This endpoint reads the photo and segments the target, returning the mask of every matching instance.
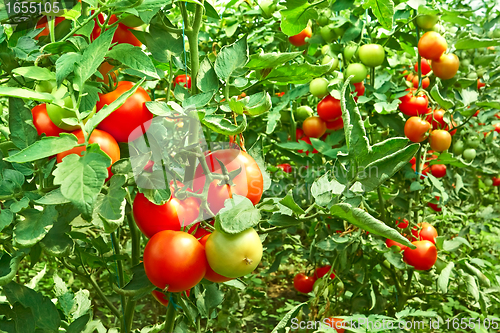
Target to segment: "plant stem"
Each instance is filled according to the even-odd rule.
[[[100,8],[98,8],[94,13],[83,22],[82,23],[81,25],[74,28],[64,37],[61,40],[61,42],[65,41],[69,38],[71,37],[79,30],[89,22],[99,15],[101,13],[102,9]]]
[[[188,39],[190,49],[191,71],[191,94],[194,95],[197,93],[197,76],[199,69],[199,58],[198,41],[199,31],[201,27],[203,11],[205,9],[200,5],[196,5],[196,10],[194,16],[192,28],[186,32]],[[202,5],[205,0],[201,0]],[[187,27],[187,22],[185,22],[185,23]]]
[[[165,323],[165,327],[164,331],[168,333],[173,332],[175,321],[176,314],[174,304],[173,306],[172,302],[169,302],[167,307],[167,311]]]
[[[121,260],[115,259],[115,260],[117,267],[118,279],[119,285],[117,286],[121,289],[124,285],[123,264]],[[112,243],[115,251],[115,255],[119,257],[121,252],[120,248],[120,245],[115,234],[115,232],[114,231],[111,235]],[[126,311],[125,310],[126,303],[127,303],[124,295],[120,295],[122,307],[122,312]],[[126,325],[127,317],[123,318],[124,322],[122,322],[122,325]],[[124,332],[128,332],[125,327],[124,328]]]
[[[132,213],[129,213],[127,218],[130,231],[131,235],[132,246],[132,256],[131,258],[132,266],[137,266],[140,262],[140,245],[141,247],[140,240],[141,236],[137,227]],[[132,205],[132,203],[130,200],[130,204]],[[128,195],[130,199],[130,195],[128,194]]]

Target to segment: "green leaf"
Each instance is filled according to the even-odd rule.
[[[469,243],[465,238],[461,237],[456,237],[451,240],[445,240],[443,244],[443,250],[445,251],[452,252],[458,249],[461,245],[465,245],[472,249],[471,245]]]
[[[207,285],[203,293],[205,306],[207,313],[210,313],[212,309],[216,308],[217,306],[221,304],[224,299],[224,293],[219,290],[218,286],[219,285],[215,283],[213,284]]]
[[[197,77],[196,83],[198,88],[203,92],[208,92],[218,88],[220,83],[220,82],[211,63],[208,58],[204,58],[200,65],[200,68]]]
[[[19,75],[23,76],[23,77],[41,81],[47,81],[56,79],[54,73],[47,69],[48,68],[34,66],[31,66],[27,67],[23,67],[15,68],[12,72]]]
[[[219,212],[216,217],[216,219],[219,223],[222,230],[223,231],[230,234],[236,234],[241,232],[258,224],[260,217],[260,211],[254,207],[252,203],[248,198],[234,194],[232,199],[226,199],[224,207]]]
[[[93,42],[84,50],[81,61],[76,64],[75,69],[75,83],[82,91],[85,81],[93,75],[98,69],[104,60],[104,58],[111,45],[112,39],[117,28],[116,26],[105,31]]]
[[[363,8],[368,9],[366,8],[371,8],[378,21],[385,29],[390,30],[392,29],[393,24],[394,8],[394,4],[392,0],[369,0],[363,3]]]
[[[71,154],[65,157],[62,162],[58,164],[56,170],[53,172],[55,185],[61,185],[61,193],[68,199],[79,209],[85,219],[89,219],[92,215],[94,204],[105,180],[108,176],[108,172],[107,168],[111,163],[109,156],[100,149],[98,144],[92,144],[87,146],[87,150],[84,156],[80,157],[76,154]]]
[[[215,94],[217,90],[212,90],[210,91],[191,96],[187,98],[181,103],[184,108],[188,108],[192,107],[197,108],[201,108],[208,104]]]
[[[137,300],[144,296],[149,294],[156,288],[149,280],[146,275],[144,268],[144,264],[140,263],[131,269],[133,274],[131,279],[123,288],[124,291],[131,294],[133,296],[133,300]]]
[[[56,205],[63,204],[71,202],[63,196],[61,192],[60,188],[58,188],[54,190],[49,192],[39,199],[34,201],[36,202],[35,203],[42,205]]]
[[[41,52],[42,51],[47,54],[56,54],[73,52],[77,52],[79,51],[77,47],[72,43],[68,41],[64,41],[66,42],[56,42],[47,44],[41,48]]]
[[[402,256],[399,251],[397,251],[390,249],[390,251],[384,253],[384,257],[386,258],[388,262],[395,266],[395,268],[402,270],[405,269],[405,264],[402,259]]]
[[[447,110],[451,109],[454,105],[453,101],[449,99],[442,96],[438,88],[438,84],[434,85],[431,91],[431,95],[439,104],[443,109]]]
[[[238,126],[234,125],[231,121],[227,119],[222,115],[207,115],[200,121],[210,129],[218,133],[225,135],[235,135],[243,132],[246,128],[247,124],[246,117],[243,117],[243,121]]]
[[[9,122],[10,138],[11,140],[17,148],[21,149],[25,148],[35,142],[38,136],[36,129],[33,124],[32,119],[32,114],[21,99],[13,98],[9,98]],[[0,87],[0,90],[4,87]]]
[[[0,254],[0,286],[4,286],[12,281],[16,275],[18,271],[20,263],[24,257],[25,253],[21,251],[16,251],[12,258],[7,252],[2,251]]]
[[[153,79],[159,79],[156,69],[151,60],[142,50],[141,48],[127,43],[123,43],[115,46],[109,51],[107,52],[106,57],[112,58],[133,69]]]
[[[274,226],[281,227],[285,227],[294,226],[300,223],[300,221],[294,217],[292,216],[286,215],[279,213],[274,213],[268,221],[268,223]]]
[[[294,59],[302,54],[302,52],[278,53],[274,52],[270,53],[264,53],[264,50],[261,49],[259,54],[252,54],[249,61],[246,65],[247,68],[254,70],[269,68],[276,68],[285,64]]]
[[[345,220],[358,227],[371,233],[390,239],[407,246],[412,249],[416,248],[408,239],[402,236],[399,232],[383,223],[383,222],[375,218],[365,211],[361,209],[353,207],[351,205],[344,203],[338,203],[340,204],[333,205],[330,210],[330,214],[341,219]]]
[[[469,295],[470,293],[477,302],[479,299],[479,290],[476,281],[474,277],[466,273],[465,272],[463,276],[466,281],[467,291],[468,289]]]
[[[80,317],[73,322],[69,325],[66,331],[66,333],[79,333],[84,331],[85,327],[89,321],[90,320],[90,316],[91,315],[87,314]]]
[[[500,39],[483,39],[476,37],[471,36],[469,35],[468,37],[462,38],[455,42],[455,49],[459,50],[464,49],[474,49],[485,48],[491,46],[499,46],[500,44]]]
[[[289,327],[290,327],[290,323],[293,318],[295,318],[301,309],[309,303],[305,302],[296,306],[289,311],[278,324],[273,330],[271,333],[276,333],[281,332],[284,328]]]
[[[78,145],[78,140],[74,135],[62,133],[60,137],[46,137],[41,140],[37,141],[33,144],[29,146],[17,153],[4,159],[9,162],[24,163],[34,161],[47,157],[69,150]]]
[[[448,290],[448,287],[450,275],[455,265],[453,261],[447,264],[447,265],[441,272],[438,278],[438,286],[442,292],[446,294]]]
[[[178,55],[182,54],[183,50],[183,41],[181,36],[176,38],[171,34],[167,31],[163,29],[160,25],[155,24],[151,24],[149,29],[151,33],[146,33],[144,34],[147,47],[150,52],[155,60],[161,63],[169,63],[171,56],[171,54]]]
[[[112,177],[110,187],[106,196],[100,192],[95,203],[92,218],[92,223],[97,227],[102,229],[107,233],[112,233],[123,224],[125,213],[126,200],[125,199],[127,192],[122,186],[126,181],[126,177],[123,175],[117,175]]]
[[[292,189],[290,189],[286,196],[281,200],[280,199],[279,203],[289,208],[295,213],[299,215],[301,215],[305,213],[305,211],[295,202],[293,198]]]
[[[81,54],[73,52],[69,52],[64,54],[56,60],[56,82],[57,86],[61,85],[65,78],[73,72],[76,64],[80,62],[82,58]]]
[[[4,210],[0,210],[0,232],[5,228],[9,226],[12,223],[14,215],[13,214],[9,209],[2,209]]]
[[[50,299],[31,289],[13,282],[11,282],[3,287],[3,291],[9,302],[12,304],[18,303],[26,308],[30,308],[35,320],[35,324],[37,328],[50,332],[56,332],[58,331],[61,320],[57,309]]]
[[[272,107],[272,103],[270,95],[266,92],[261,92],[248,96],[238,100],[238,96],[232,96],[228,103],[231,110],[238,114],[242,114],[244,113],[252,116],[256,116],[266,112]]]
[[[203,2],[205,10],[205,14],[209,17],[219,20],[219,15],[216,10],[209,2],[205,1]]]
[[[69,255],[73,247],[74,243],[72,239],[66,234],[71,231],[70,223],[79,215],[79,211],[71,204],[66,204],[57,206],[58,215],[57,219],[50,230],[40,243],[46,253],[59,257]]]
[[[268,81],[278,84],[302,84],[310,82],[313,79],[321,76],[327,73],[331,68],[331,63],[323,65],[314,65],[307,63],[288,63],[273,69],[265,78]]]
[[[224,46],[221,50],[216,59],[215,66],[215,71],[218,77],[226,82],[227,82],[233,73],[237,70],[244,67],[248,61],[248,54],[247,37],[245,36],[232,44]]]
[[[481,107],[487,107],[496,109],[500,109],[500,101],[496,100],[498,101],[493,101],[477,102],[476,105]]]
[[[58,214],[54,206],[48,206],[42,211],[34,209],[28,209],[19,214],[24,215],[24,220],[20,221],[14,228],[14,241],[21,247],[30,247],[34,245],[44,238],[45,236],[53,226],[53,224],[56,219]]]
[[[465,264],[468,270],[478,278],[479,282],[485,286],[486,287],[491,287],[491,282],[480,270],[469,263],[470,262],[465,261]]]
[[[313,4],[309,4],[307,0],[287,0],[285,4],[286,9],[280,10],[281,18],[280,29],[281,27],[282,32],[288,36],[293,36],[298,34],[304,29],[305,29],[309,21],[310,20],[317,19],[318,16]]]

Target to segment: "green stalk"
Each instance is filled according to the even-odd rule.
[[[199,31],[201,27],[203,11],[205,9],[200,5],[196,5],[196,9],[193,21],[192,29],[186,31],[190,48],[191,72],[191,83],[192,81],[191,90],[191,94],[194,95],[197,93],[197,76],[199,69],[199,52],[198,47]],[[205,0],[201,0],[202,5]],[[185,22],[186,27],[188,22]]]
[[[169,332],[167,333],[173,332],[174,328],[176,314],[174,304],[173,306],[172,302],[169,302],[167,308],[167,312],[166,316],[164,332]]]
[[[55,18],[50,19],[47,17],[49,28],[49,32],[51,44],[55,42]]]
[[[417,152],[416,162],[416,166],[415,171],[416,169],[417,182],[420,182],[420,175],[422,171],[421,168],[422,156],[421,158],[422,152],[422,146],[421,144]],[[413,213],[414,215],[414,222],[416,226],[418,223],[419,216],[418,215],[418,207],[420,199],[420,192],[418,189],[416,192],[415,190],[414,207]]]
[[[123,264],[121,260],[115,260],[117,266],[117,270],[119,283],[119,288],[122,288],[124,285]],[[120,256],[121,250],[120,251],[120,246],[116,236],[114,232],[111,235],[112,242],[114,247],[116,256]],[[120,295],[121,302],[122,306],[122,311],[124,312],[126,304],[126,300],[124,295]],[[122,325],[126,325],[127,317],[122,319],[126,322],[122,322]],[[125,326],[123,330],[123,331],[127,332],[125,328]]]
[[[416,52],[418,53],[417,63],[418,73],[418,83],[419,81],[418,89],[421,89],[422,81],[421,61],[421,57],[420,53]],[[420,35],[418,25],[414,25],[416,26],[416,29],[417,41],[420,40]]]

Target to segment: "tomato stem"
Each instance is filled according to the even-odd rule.
[[[172,302],[169,302],[167,306],[167,311],[165,323],[164,332],[173,332],[174,328],[176,313],[174,305],[173,306]]]

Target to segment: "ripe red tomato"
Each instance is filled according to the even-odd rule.
[[[114,111],[99,124],[98,128],[110,133],[118,142],[127,142],[135,140],[143,134],[150,126],[150,121],[154,116],[147,108],[145,102],[151,101],[150,97],[142,87],[138,87],[135,93],[127,99],[123,105]],[[127,81],[120,81],[117,86],[117,89],[104,95],[100,94],[100,98],[97,104],[97,113],[106,105],[109,105],[127,91],[133,87],[134,83]],[[142,129],[136,131],[137,128]]]
[[[162,290],[166,288],[170,292],[180,292],[190,289],[200,282],[205,275],[207,266],[208,266],[204,248],[195,237],[187,233],[180,231],[165,230],[157,233],[148,241],[144,251],[144,267],[147,277],[154,285]]]
[[[500,123],[498,123],[494,125],[494,130],[498,133],[500,133]]]
[[[407,80],[410,81],[412,81],[414,89],[419,87],[419,83],[418,76],[416,75],[412,77],[411,80]],[[430,85],[430,79],[427,77],[426,77],[422,79],[422,88],[425,89]]]
[[[49,29],[49,25],[47,20],[47,16],[44,16],[37,22],[36,29],[43,29],[35,38],[35,40],[37,40],[41,37],[46,36],[48,36],[50,32]],[[65,18],[63,17],[55,17],[54,27],[55,26],[56,26],[61,22],[65,20]]]
[[[96,81],[99,82],[103,82],[107,85],[109,83],[109,79],[108,74],[111,76],[113,81],[117,80],[118,71],[117,70],[113,71],[111,70],[115,67],[114,66],[105,61],[100,65],[99,69],[98,69],[101,74],[103,77],[103,79],[97,78]]]
[[[441,178],[445,176],[446,174],[447,169],[446,165],[438,164],[436,164],[431,166],[431,172],[433,176],[437,178]]]
[[[150,238],[157,233],[164,230],[180,231],[183,226],[187,226],[196,220],[199,214],[200,203],[198,199],[193,197],[189,197],[182,201],[174,197],[162,205],[157,205],[149,201],[142,193],[138,193],[135,198],[133,204],[133,212],[136,224],[141,231],[146,237]]]
[[[418,247],[413,250],[409,248],[406,249],[403,256],[406,263],[412,266],[417,270],[429,270],[435,263],[437,259],[437,250],[434,244],[427,240],[420,241],[413,241],[412,244]]]
[[[233,179],[234,186],[225,185],[219,186],[219,180],[215,180],[209,185],[208,196],[208,203],[213,213],[217,214],[220,209],[224,206],[224,201],[232,196],[233,193],[244,196],[251,200],[254,205],[260,201],[263,193],[263,177],[259,167],[253,158],[248,154],[238,149],[226,149],[213,152],[206,157],[206,162],[211,172],[222,174],[222,171],[217,160],[220,160],[225,166],[230,173],[241,168],[241,172]],[[194,191],[197,192],[203,188],[205,181],[205,177],[203,171],[202,166],[198,165],[195,174],[195,178],[193,184]]]
[[[325,266],[319,267],[315,270],[314,277],[316,279],[322,278],[324,276],[330,271],[331,267],[331,265],[327,265]],[[336,275],[333,273],[331,273],[330,276],[331,279],[334,279]]]
[[[31,110],[33,118],[33,123],[36,128],[39,136],[44,133],[48,136],[59,136],[59,134],[66,131],[56,126],[52,121],[47,113],[46,104],[41,104],[36,106]]]
[[[339,130],[344,128],[344,124],[342,116],[332,121],[326,122],[327,133],[328,132],[330,132]]]
[[[306,28],[302,30],[299,34],[292,36],[289,37],[289,42],[293,45],[297,47],[298,47],[302,46],[306,44],[305,38],[310,38],[312,35],[312,31],[311,27],[307,26]]]
[[[209,281],[219,283],[225,282],[233,279],[234,278],[229,278],[221,275],[217,273],[211,268],[209,264],[208,263],[206,270],[206,272],[204,278],[208,280]],[[206,235],[199,241],[204,248],[210,235],[209,233],[208,235]]]
[[[153,290],[152,293],[152,295],[158,302],[166,307],[168,306],[169,300],[169,296],[168,298],[166,294],[157,290]],[[187,297],[191,296],[190,295],[190,290],[186,290],[185,292]]]
[[[364,95],[365,91],[365,86],[363,80],[362,82],[354,83],[352,84],[355,86],[355,90],[356,96],[360,96]],[[355,98],[356,100],[358,99],[356,98]]]
[[[448,131],[444,130],[433,130],[430,135],[429,142],[430,140],[430,147],[435,151],[442,152],[448,150],[451,145],[451,141],[452,141],[451,135]]]
[[[408,247],[404,245],[390,239],[386,239],[386,243],[385,241],[387,247],[390,248],[393,246],[394,246],[398,247],[400,252],[406,249]]]
[[[405,134],[411,142],[419,143],[423,141],[427,138],[427,134],[431,128],[430,123],[425,120],[423,120],[418,117],[411,117],[406,121],[404,129]]]
[[[130,30],[137,30],[129,27],[122,23],[118,23],[118,25],[112,40],[112,43],[119,43],[117,44],[126,43],[131,44],[131,45],[140,47],[142,44],[135,36]],[[91,39],[94,40],[100,36],[102,30],[96,23],[93,30],[91,35]],[[109,19],[108,24],[110,25],[118,21],[117,15],[113,14]],[[99,21],[102,25],[105,21],[105,17],[101,14],[97,16]]]
[[[342,112],[340,102],[341,101],[329,95],[328,95],[318,103],[317,108],[318,116],[324,121],[329,122],[334,120],[342,116]]]
[[[438,59],[432,61],[431,65],[434,75],[444,80],[452,79],[456,74],[458,70],[460,62],[458,57],[454,54],[444,54]]]
[[[397,222],[396,226],[399,228],[404,229],[408,227],[409,223],[409,222],[405,217],[401,222],[400,219],[402,218],[399,218],[395,221]]]
[[[477,88],[478,90],[484,87],[485,87],[486,84],[479,79],[477,81]]]
[[[415,165],[416,163],[416,158],[415,156],[413,157],[412,157],[411,161],[410,159],[410,164]]]
[[[422,58],[421,61],[421,71],[422,75],[427,75],[431,70],[431,69],[430,65],[426,59]],[[418,62],[416,62],[414,66],[414,69],[417,74],[418,72]]]
[[[426,222],[425,222],[421,224],[419,223],[417,228],[417,226],[416,226],[412,228],[412,241],[421,240],[426,240],[431,242],[435,245],[435,238],[439,236],[438,235],[437,231],[433,226]]]
[[[307,293],[312,292],[314,284],[316,280],[314,277],[308,276],[303,273],[298,273],[294,278],[293,284],[295,289],[299,292],[303,293]]]
[[[448,131],[449,131],[449,127],[444,120],[445,110],[441,109],[435,109],[427,116],[426,120],[430,123],[431,123],[432,127],[434,130],[438,129],[442,129]],[[451,121],[453,125],[453,127],[456,127],[456,122],[451,117]],[[456,129],[452,131],[449,133],[453,136],[456,132],[457,131]]]
[[[492,186],[500,186],[500,177],[493,177],[492,179],[493,181]]]
[[[410,92],[408,94],[400,98],[401,102],[399,106],[400,111],[406,115],[411,116],[416,116],[428,113],[428,99],[426,95],[422,93],[416,95],[412,94],[417,90],[412,88],[410,89],[406,89]]]
[[[345,323],[344,325],[343,322],[345,320],[338,318],[331,317],[324,320],[324,324],[325,324],[336,330],[336,332],[340,333],[344,333],[345,329],[342,327],[345,327]]]
[[[303,129],[305,135],[309,137],[319,138],[325,134],[326,130],[326,125],[325,121],[318,117],[314,116],[313,116],[304,120],[303,124],[302,125],[302,131]]]
[[[418,43],[418,48],[419,54],[423,57],[427,59],[434,60],[438,60],[441,56],[446,51],[447,47],[447,43],[445,39],[438,33],[433,31],[429,31],[424,34],[420,39]]]
[[[192,88],[191,87],[191,78],[189,75],[185,74],[181,75],[179,75],[175,77],[172,88],[176,88],[174,87],[178,84],[188,89]]]
[[[288,163],[282,163],[284,164],[280,164],[276,166],[281,169],[284,172],[289,174],[292,173],[293,170],[291,165]]]

